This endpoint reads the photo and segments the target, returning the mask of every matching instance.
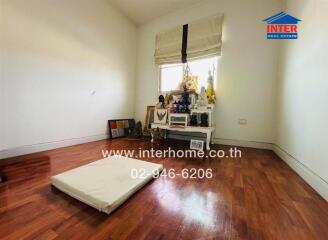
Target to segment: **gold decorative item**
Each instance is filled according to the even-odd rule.
[[[188,63],[186,68],[185,68],[183,80],[179,87],[179,89],[183,91],[184,89],[184,87],[186,87],[188,92],[192,91],[196,91],[198,86],[198,77],[191,74],[190,69],[188,65]]]
[[[213,81],[213,77],[211,73],[211,71],[207,72],[209,73],[208,82],[206,83],[208,83],[206,91],[206,93],[209,105],[210,104],[214,104],[216,100],[215,91],[214,92]]]
[[[154,123],[154,116],[155,110],[155,106],[147,106],[145,122],[144,127],[144,131],[145,133],[149,133],[149,131],[151,128],[151,124]]]
[[[164,107],[167,108],[169,104],[169,96],[170,95],[166,94],[164,100]]]

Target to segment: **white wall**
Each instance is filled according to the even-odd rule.
[[[328,104],[328,53],[327,49],[328,35],[327,27],[324,25],[328,20],[328,2],[321,0],[288,0],[286,6],[286,11],[290,14],[302,20],[299,27],[299,39],[292,41],[285,41],[284,44],[281,58],[277,110],[277,135],[276,144],[282,149],[288,153],[308,170],[328,184],[328,161],[327,156],[328,142],[327,138],[328,134],[328,114],[327,110]],[[328,189],[326,184],[326,199],[328,199]]]
[[[138,67],[137,74],[136,111],[135,115],[137,119],[144,121],[146,106],[154,104],[157,100],[158,79],[157,70],[153,58],[156,33],[206,16],[212,15],[219,12],[224,14],[223,46],[217,92],[216,138],[265,142],[272,143],[274,139],[274,132],[273,125],[275,117],[274,109],[275,105],[276,90],[278,47],[277,41],[266,41],[265,25],[262,20],[281,11],[281,2],[277,0],[251,0],[247,1],[241,0],[209,0],[197,5],[187,6],[183,9],[164,16],[142,25],[138,29],[137,59]],[[238,118],[246,118],[249,123],[244,126],[238,125]]]
[[[0,49],[1,50],[0,53],[0,152],[3,148],[4,144],[4,138],[2,136],[3,130],[4,128],[3,123],[3,118],[4,114],[3,107],[1,103],[3,100],[3,83],[2,79],[3,73],[3,62],[2,49]],[[1,10],[1,6],[0,8],[0,17],[2,13]],[[0,36],[0,45],[1,43],[1,34]],[[1,21],[0,23],[1,25]]]
[[[93,136],[106,137],[107,119],[134,117],[134,108],[132,103],[135,98],[134,94],[136,47],[136,27],[118,11],[110,5],[107,0],[55,0],[0,0],[1,16],[0,30],[1,34],[1,96],[0,103],[1,115],[0,150],[14,149],[19,147],[70,139],[77,139]]]

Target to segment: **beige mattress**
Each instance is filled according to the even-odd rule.
[[[163,169],[162,164],[156,164],[125,157],[113,156],[112,157],[99,160],[52,177],[51,179],[52,185],[69,195],[99,210],[108,214],[110,213],[123,203],[131,196],[153,178],[155,173]],[[131,175],[131,169],[137,169],[141,173],[145,173],[142,177],[134,178]]]

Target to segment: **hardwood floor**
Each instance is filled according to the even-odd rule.
[[[148,149],[152,147],[148,139],[140,140],[119,139],[113,141],[105,140],[8,159],[0,161],[0,172],[7,176],[8,182],[0,184],[0,239],[153,239],[300,239],[328,239],[328,203],[322,198],[280,159],[272,151],[242,148],[242,158],[212,158],[190,159],[164,158],[158,159],[148,157],[147,161],[162,163],[166,169],[174,168],[177,172],[185,168],[213,168],[213,179],[184,179],[180,176],[173,179],[162,177],[148,184],[109,216],[83,204],[52,187],[50,183],[50,176],[102,158],[102,149]],[[182,142],[168,141],[154,147],[166,150],[169,146],[175,149],[187,149],[189,144]],[[228,151],[230,147],[216,145],[214,148]]]

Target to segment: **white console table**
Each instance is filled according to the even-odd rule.
[[[213,144],[213,140],[214,136],[215,127],[201,127],[189,126],[182,128],[171,127],[167,124],[151,124],[151,128],[155,129],[157,128],[167,130],[185,132],[195,132],[202,133],[206,134],[206,150],[210,150],[210,143]]]

